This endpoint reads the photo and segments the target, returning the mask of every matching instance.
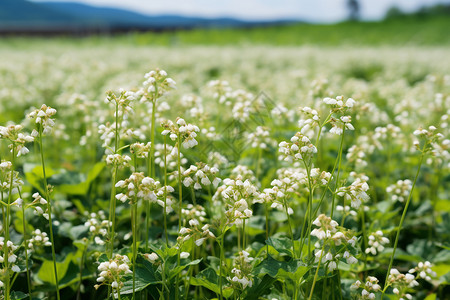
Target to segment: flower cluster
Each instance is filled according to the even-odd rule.
[[[201,246],[207,238],[215,238],[215,236],[209,229],[209,223],[202,226],[198,219],[192,219],[188,221],[189,227],[182,227],[179,232],[179,237],[178,235],[177,241],[181,244],[191,239],[194,241],[197,246]]]
[[[412,188],[412,181],[408,179],[404,179],[406,180],[398,180],[395,184],[391,185],[386,188],[386,192],[389,194],[392,201],[397,202],[395,201],[403,202],[407,199],[409,195]]]
[[[169,138],[175,142],[179,137],[181,139],[183,147],[187,149],[196,146],[198,143],[195,138],[197,137],[197,132],[200,131],[198,127],[189,123],[188,125],[183,118],[177,118],[176,121],[177,127],[171,120],[167,120],[160,125],[165,129],[162,131],[162,135],[166,135],[170,133]]]
[[[351,200],[351,207],[358,209],[362,203],[367,201],[370,199],[367,193],[369,186],[365,180],[360,178],[356,178],[352,183],[352,184],[346,187],[340,187],[336,192],[338,196],[342,197],[346,200]]]
[[[413,132],[414,135],[424,139],[426,148],[424,150],[425,152],[432,151],[433,149],[432,144],[439,140],[443,139],[444,137],[442,133],[437,132],[437,128],[434,126],[429,126],[428,129],[419,128]],[[420,149],[420,142],[416,139],[413,143],[416,148],[416,149]]]
[[[306,116],[307,117],[306,119],[302,119],[298,121],[298,125],[302,134],[306,134],[309,130],[314,128],[320,124],[320,118],[319,114],[316,110],[309,107],[300,107],[300,112]]]
[[[35,137],[34,136],[22,133],[23,125],[10,125],[6,127],[0,126],[0,139],[7,139],[12,143],[8,146],[12,152],[16,153],[17,157],[27,154],[29,150],[25,145],[26,143],[33,142]]]
[[[186,170],[182,172],[183,182],[184,186],[190,187],[192,184],[195,190],[201,189],[202,185],[206,186],[212,184],[216,189],[221,180],[220,178],[216,177],[219,171],[217,167],[211,167],[206,164],[198,162],[196,166],[192,165]]]
[[[253,214],[252,210],[249,207],[249,202],[259,197],[259,193],[256,187],[247,179],[243,181],[242,177],[238,175],[235,180],[228,178],[223,181],[224,185],[218,188],[212,200],[217,200],[221,197],[224,201],[227,209],[225,213],[228,225],[235,225],[240,226],[244,220],[250,218]]]
[[[368,276],[366,281],[363,285],[358,279],[353,285],[352,283],[351,289],[354,290],[362,289],[360,295],[358,295],[358,299],[375,299],[376,296],[375,293],[381,291],[381,286],[377,283],[379,283],[379,281],[376,277],[370,276]]]
[[[40,229],[36,229],[32,231],[32,237],[29,241],[28,239],[28,248],[29,250],[33,250],[37,247],[51,246],[52,245],[46,232],[42,232]]]
[[[389,239],[383,236],[383,232],[379,229],[378,231],[371,233],[368,238],[368,245],[371,247],[366,248],[365,251],[368,254],[376,255],[378,251],[379,252],[382,252],[384,249],[384,245],[389,244]]]
[[[145,143],[147,144],[137,142],[130,145],[130,152],[135,155],[139,158],[147,158],[149,153],[150,153],[151,143],[152,142]]]
[[[156,144],[155,147],[155,153],[154,151],[155,159],[155,164],[159,165],[162,168],[164,168],[164,163],[166,158],[167,170],[173,170],[177,169],[178,152],[178,148],[167,144],[165,146],[166,148],[164,152],[164,144]],[[181,162],[181,166],[187,163],[188,161],[185,157],[184,159],[183,153],[180,153]],[[164,157],[165,155],[166,157],[165,159]]]
[[[167,71],[156,69],[149,72],[144,75],[145,80],[143,84],[145,100],[152,102],[156,101],[157,99],[161,97],[169,91],[176,88],[176,82],[172,78],[168,77]]]
[[[89,214],[89,219],[83,225],[89,228],[89,233],[94,236],[94,242],[99,245],[104,245],[105,243],[105,239],[107,235],[109,226],[112,226],[111,222],[109,222],[106,218],[104,211],[100,210],[98,213],[94,213],[94,212]]]
[[[250,144],[252,148],[256,148],[265,149],[269,147],[270,146],[274,146],[276,145],[276,141],[272,138],[270,136],[269,128],[261,126],[257,126],[254,132],[251,132],[246,135],[246,139]]]
[[[252,287],[253,283],[252,274],[252,267],[251,263],[253,259],[247,251],[243,250],[243,251],[239,252],[239,256],[234,260],[233,270],[232,268],[231,273],[233,274],[233,278],[227,277],[228,281],[236,288],[243,290],[248,287]]]
[[[416,267],[409,270],[408,273],[414,274],[415,273],[417,274],[416,279],[420,278],[431,282],[432,278],[436,277],[436,273],[432,269],[432,264],[428,261],[424,261],[426,262],[419,262],[417,266]]]
[[[110,91],[107,92],[107,96],[105,100],[105,102],[109,102],[114,104],[117,106],[118,110],[118,116],[123,116],[125,115],[133,112],[133,110],[131,106],[131,103],[136,100],[141,96],[139,92],[135,93],[131,91],[126,91],[122,89],[120,89],[117,95],[114,92]]]
[[[388,276],[387,283],[389,286],[393,286],[393,293],[397,295],[402,299],[413,299],[411,294],[408,293],[408,289],[413,288],[420,284],[414,279],[416,279],[414,275],[409,273],[405,274],[400,273],[397,269],[394,268],[390,270],[390,275]]]
[[[119,293],[120,289],[123,287],[124,283],[123,283],[125,276],[133,273],[130,269],[130,262],[129,258],[125,255],[117,255],[109,261],[101,262],[97,270],[100,271],[99,276],[97,279],[98,284],[94,285],[97,290],[101,285],[110,285],[114,291],[115,290]]]
[[[161,186],[160,182],[153,179],[149,177],[144,177],[144,173],[141,172],[137,173],[132,173],[128,179],[118,181],[115,186],[118,188],[126,189],[125,193],[120,193],[116,195],[116,199],[122,202],[130,201],[130,203],[136,203],[135,201],[139,199],[143,199],[149,201],[156,202],[163,207],[165,205],[161,199],[166,195],[174,191],[174,189],[170,186]]]
[[[29,204],[29,206],[34,207],[35,211],[33,212],[37,215],[41,215],[48,220],[49,216],[48,215],[47,200],[41,196],[38,192],[37,192],[32,195],[33,200],[32,203]],[[44,208],[44,209],[40,206],[38,205],[42,205]]]
[[[332,271],[337,268],[337,263],[341,259],[345,259],[348,264],[354,264],[358,262],[354,255],[356,252],[356,238],[351,231],[339,227],[337,222],[323,214],[321,214],[314,220],[313,224],[318,227],[312,230],[311,235],[316,237],[320,240],[315,245],[316,249],[315,254],[315,262],[319,262],[326,264],[328,270]]]
[[[8,266],[12,271],[17,273],[20,272],[20,268],[16,263],[18,258],[16,254],[14,252],[20,247],[15,245],[12,241],[8,240],[5,245],[5,239],[4,237],[0,237],[0,250],[2,254],[0,257],[0,263],[4,263],[7,256]],[[5,246],[6,247],[7,252],[6,250],[5,252]]]
[[[132,159],[128,155],[112,154],[108,154],[106,157],[106,163],[110,165],[115,165],[119,167],[128,167]]]
[[[15,171],[11,171],[12,167],[13,167],[11,162],[9,161],[2,161],[0,164],[0,191],[6,192],[9,193],[9,190],[11,186],[11,175],[12,177],[12,194],[14,194],[18,193],[18,188],[20,188],[24,183],[20,176],[19,177],[19,172]],[[22,203],[23,202],[21,198],[18,198],[14,204],[14,205],[18,205],[20,208]]]
[[[344,128],[350,130],[355,130],[351,122],[351,116],[343,115],[348,109],[353,107],[356,101],[351,98],[348,98],[344,105],[343,96],[338,96],[334,98],[327,97],[323,99],[323,102],[331,107],[331,114],[337,113],[341,115],[337,117],[331,117],[329,121],[331,123],[332,127],[329,132],[339,135],[343,134]]]
[[[38,130],[42,130],[43,135],[50,133],[52,129],[55,124],[53,119],[51,118],[57,113],[56,109],[50,107],[43,104],[40,109],[36,109],[31,112],[26,116],[31,119],[35,119],[35,122],[38,127]],[[38,136],[37,132],[33,132],[32,135],[34,136]]]
[[[309,138],[300,132],[298,132],[290,139],[290,143],[284,141],[279,144],[279,152],[282,153],[282,159],[286,161],[291,162],[295,160],[304,160],[311,157],[317,152],[317,148],[312,144]]]
[[[229,81],[219,80],[213,80],[208,83],[208,87],[214,91],[213,94],[213,98],[218,100],[219,103],[226,103],[226,102],[229,97],[229,93],[231,92],[231,88],[228,82]],[[228,105],[230,104],[229,102]]]

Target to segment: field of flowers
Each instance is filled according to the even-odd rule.
[[[2,299],[406,299],[450,299],[449,117],[450,109],[450,61],[447,47],[349,47],[325,48],[311,47],[233,46],[136,47],[114,44],[92,47],[87,43],[34,41],[28,45],[3,44],[0,50],[0,176],[1,182],[0,291]]]

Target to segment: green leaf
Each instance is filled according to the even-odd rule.
[[[15,291],[11,292],[10,296],[11,300],[15,300],[24,299],[28,297],[28,294],[26,294],[20,291]]]
[[[136,260],[135,291],[139,291],[145,289],[148,285],[154,284],[161,283],[161,278],[159,273],[157,273],[157,268],[141,255],[138,255]],[[133,280],[134,279],[130,278],[124,282],[124,286],[121,290],[121,294],[129,294],[133,292]]]
[[[261,281],[259,278],[255,279],[255,282],[252,287],[247,291],[247,295],[246,299],[249,300],[253,299],[255,300],[259,299],[259,297],[266,293],[273,285],[273,283],[277,280],[268,275],[265,275]]]
[[[429,294],[424,300],[436,300],[437,295],[434,293],[433,294]]]
[[[305,264],[298,260],[292,260],[288,262],[284,261],[280,261],[276,260],[270,256],[267,258],[255,268],[253,272],[255,275],[259,275],[266,274],[274,278],[282,279],[286,279],[288,278],[298,282],[309,269]]]
[[[54,270],[54,264],[52,260],[50,260],[44,259],[40,268],[37,275],[42,281],[50,284],[55,285]],[[71,261],[74,257],[74,253],[69,253],[62,262],[56,262],[56,267],[58,275],[58,278],[63,278],[65,275],[69,267],[69,265]]]
[[[191,279],[190,283],[195,286],[202,286],[212,291],[218,295],[220,294],[219,279],[219,277],[215,270],[211,268],[207,268],[201,272],[195,277]],[[233,289],[227,289],[223,288],[223,294],[225,298],[229,298],[233,293]],[[226,279],[224,278],[222,279],[223,285],[224,286],[225,285]]]
[[[58,191],[68,194],[73,195],[83,195],[87,194],[90,185],[93,180],[97,178],[105,166],[105,162],[97,162],[92,168],[89,172],[85,181],[75,184],[62,184],[57,187]]]
[[[265,242],[270,246],[271,246],[280,253],[282,253],[286,254],[290,256],[293,256],[292,249],[292,240],[286,237],[277,238],[271,237]]]

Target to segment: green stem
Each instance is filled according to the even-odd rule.
[[[11,287],[10,280],[10,268],[8,259],[9,253],[9,248],[7,244],[10,238],[10,219],[11,219],[10,215],[11,213],[10,208],[12,199],[13,181],[14,175],[15,153],[15,146],[16,145],[12,144],[12,152],[11,167],[10,180],[9,191],[6,210],[5,238],[4,257],[4,261],[6,272],[6,276],[5,274],[6,280],[5,284],[6,298],[4,299],[10,300],[10,291]]]
[[[152,112],[150,140],[150,152],[148,156],[148,173],[151,178],[155,178],[154,152],[155,148],[155,135],[156,127],[155,129],[156,109],[156,104],[157,86],[155,85],[156,90],[155,91],[155,97],[152,102]],[[150,218],[150,208],[151,202],[146,205],[146,218],[145,225],[146,223],[145,244],[145,250],[147,253],[149,248],[148,245],[149,240]]]
[[[50,237],[52,253],[53,264],[54,268],[54,273],[55,283],[56,287],[57,299],[60,300],[59,285],[57,271],[56,259],[55,250],[55,244],[53,232],[52,219],[51,203],[50,194],[48,188],[45,166],[44,153],[42,137],[42,124],[39,128],[39,141],[41,152],[40,150],[41,156],[41,162],[42,166],[45,189],[47,201],[48,219],[49,223]]]
[[[92,234],[91,237],[88,239],[84,249],[83,248],[83,253],[80,262],[80,273],[79,282],[77,290],[77,300],[80,300],[81,298],[81,292],[82,276],[83,268],[85,259],[87,254],[87,251],[90,241],[91,243],[94,236]]]
[[[169,246],[168,236],[167,225],[167,145],[166,136],[164,136],[164,211],[163,215],[164,231],[165,235],[166,245]]]
[[[134,203],[132,204],[131,211],[132,232],[133,236],[133,249],[132,253],[133,275],[133,288],[132,299],[134,300],[135,298],[135,293],[136,273],[136,266],[137,246],[137,231],[136,233],[137,227],[137,220],[136,222],[137,216],[137,200],[135,195]]]
[[[321,262],[322,257],[323,257],[325,246],[325,241],[324,244],[322,248],[321,253],[318,264],[313,281],[313,282],[310,293],[308,300],[311,300],[312,298],[313,293],[317,278]]]
[[[178,232],[180,232],[182,225],[182,191],[181,170],[181,135],[179,132],[178,137],[177,146],[178,154],[177,152],[178,160],[177,158],[178,171],[178,175],[179,195],[179,202],[178,213],[179,217],[178,228]],[[179,274],[177,276],[175,291],[176,291],[176,298],[178,299]],[[180,266],[180,253],[181,249],[182,248],[178,249],[178,259],[177,257],[178,266]]]
[[[344,124],[340,145],[339,152],[338,157],[339,155],[339,161],[338,170],[336,178],[335,192],[339,187],[339,179],[341,168],[342,156],[343,148],[343,144],[345,132],[345,126]],[[332,198],[332,204],[330,218],[333,218],[333,215],[335,207],[335,202],[336,194],[334,191]]]
[[[294,260],[296,258],[295,247],[294,238],[292,229],[290,216],[288,212],[287,200],[285,196],[284,198],[284,202],[285,212],[287,217],[289,230],[290,236],[292,243],[293,256]]]
[[[363,208],[361,211],[361,219],[363,236],[364,248],[362,252],[364,256],[364,269],[366,268],[367,262],[367,254],[365,253],[365,249],[367,249],[368,245],[366,229],[365,222],[365,213]]]
[[[308,255],[310,258],[311,254],[311,248],[310,244],[311,242],[311,238],[309,233],[311,232],[312,220],[312,208],[313,202],[312,204],[313,196],[313,190],[312,186],[310,173],[311,171],[311,164],[307,165],[305,161],[303,160],[306,169],[308,180],[308,187],[309,191],[308,200],[308,228],[306,234],[308,237]]]
[[[388,278],[390,274],[390,271],[392,267],[395,255],[395,254],[398,244],[400,234],[406,215],[406,213],[412,198],[412,194],[418,178],[425,154],[425,151],[427,144],[426,142],[421,152],[421,155],[419,163],[417,170],[412,187],[410,192],[404,209],[401,218],[397,232],[394,244],[393,253],[392,253],[389,265],[386,276],[386,281],[385,286],[382,292],[382,296],[381,299],[383,299],[384,294],[386,290],[389,286],[388,282]]]
[[[259,176],[260,172],[262,155],[262,148],[258,148],[258,154],[256,164],[256,169],[255,176],[257,180],[259,180]]]
[[[224,240],[224,235],[225,233],[223,229],[222,232],[219,245],[220,249],[219,258],[219,284],[220,296],[220,300],[223,300],[223,293],[222,280],[222,276],[224,257],[224,244],[223,246]]]
[[[25,210],[25,206],[26,205],[22,204],[23,224],[23,235],[24,245],[25,257],[26,269],[27,279],[28,291],[29,299],[32,300],[32,288],[30,276],[30,272],[28,254],[28,245],[26,237],[27,236],[26,223]],[[18,189],[20,198],[23,199],[21,194],[20,189]]]
[[[266,233],[266,241],[268,240],[269,236],[269,206],[267,202],[265,204],[265,221],[266,227],[265,225]],[[266,255],[267,259],[269,255],[269,246],[270,245],[266,244]]]
[[[110,240],[109,259],[112,259],[114,248],[115,232],[116,198],[115,199],[116,189],[115,184],[116,184],[118,165],[114,164],[112,176],[112,182],[110,200],[110,209],[109,213],[110,229]],[[117,154],[120,143],[119,126],[119,108],[118,103],[116,100],[115,113],[115,146],[114,153]]]
[[[178,158],[177,162],[178,168],[178,175],[179,193],[179,205],[178,210],[179,220],[178,233],[181,229],[182,225],[182,189],[181,170],[181,136],[179,133],[178,138],[177,146],[178,150],[177,152]]]

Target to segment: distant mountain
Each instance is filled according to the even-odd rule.
[[[81,30],[88,31],[142,30],[157,30],[202,27],[200,28],[219,27],[245,27],[289,23],[293,21],[283,20],[272,22],[252,22],[244,21],[232,18],[218,18],[212,19],[196,17],[189,17],[173,15],[160,15],[150,16],[122,9],[107,7],[100,7],[92,6],[75,2],[31,2],[24,0],[0,0],[0,31],[6,32],[16,30],[25,32],[30,31],[46,32],[44,31],[54,32],[77,31]]]

